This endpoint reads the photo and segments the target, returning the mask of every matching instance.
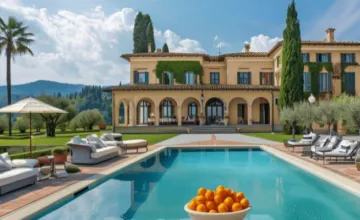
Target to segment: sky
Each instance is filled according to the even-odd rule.
[[[24,22],[35,35],[35,42],[31,47],[35,55],[16,57],[12,66],[12,84],[20,84],[40,80],[49,80],[70,83],[96,85],[115,85],[129,82],[130,73],[130,67],[128,62],[120,58],[121,54],[133,52],[132,34],[135,15],[140,11],[151,16],[155,30],[156,47],[160,49],[166,41],[171,52],[197,52],[215,55],[220,53],[241,52],[246,42],[251,44],[251,51],[269,51],[282,37],[282,33],[285,27],[286,11],[291,0],[180,0],[39,0],[0,0],[0,16],[6,21],[10,15]],[[296,0],[303,40],[322,40],[326,37],[324,31],[330,27],[336,28],[335,36],[337,40],[360,41],[360,0]],[[4,55],[0,55],[0,85],[6,85],[6,63]]]

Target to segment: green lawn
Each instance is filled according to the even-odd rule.
[[[289,135],[281,133],[273,133],[275,134],[269,133],[242,133],[245,135],[261,138],[273,141],[282,142],[285,140],[290,139],[292,139],[292,135]],[[301,139],[303,135],[295,135],[297,141]]]

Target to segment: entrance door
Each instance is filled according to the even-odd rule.
[[[146,101],[142,101],[139,103],[138,118],[138,123],[141,124],[146,124],[148,123],[148,119],[150,116],[150,109],[151,111],[150,103]]]
[[[220,99],[214,98],[208,101],[206,105],[206,121],[208,125],[213,124],[214,124],[224,118],[224,106],[223,102]]]
[[[270,117],[270,111],[269,104],[267,103],[265,104],[260,104],[260,124],[271,124],[269,123]]]

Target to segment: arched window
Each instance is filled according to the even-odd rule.
[[[197,115],[197,106],[195,102],[192,102],[188,104],[188,116],[192,117],[196,117]]]
[[[192,72],[186,72],[185,75],[185,84],[196,84],[196,75]]]
[[[139,124],[146,124],[148,123],[148,119],[150,116],[150,112],[151,108],[150,107],[150,103],[146,101],[141,101],[139,105]]]
[[[119,106],[119,124],[125,124],[125,107],[123,102],[121,102]]]
[[[172,105],[172,101],[168,99],[165,99],[162,103],[161,113],[162,117],[168,117],[168,118],[172,117],[173,113]]]

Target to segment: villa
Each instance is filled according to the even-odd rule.
[[[130,62],[130,85],[113,87],[106,90],[113,93],[113,126],[119,128],[125,126],[152,125],[156,126],[169,125],[182,126],[186,124],[200,125],[223,124],[240,126],[242,130],[277,131],[281,129],[279,118],[278,97],[281,84],[281,60],[282,42],[278,42],[269,52],[251,52],[250,44],[245,44],[244,52],[223,54],[216,56],[197,53],[165,53],[160,51],[144,53],[122,54],[122,58]],[[304,67],[304,91],[311,95],[311,72],[307,64],[324,64],[319,74],[318,86],[320,98],[339,95],[343,92],[353,95],[360,95],[359,78],[355,75],[360,74],[360,69],[357,64],[360,54],[360,42],[335,41],[335,29],[329,28],[326,32],[326,38],[322,41],[302,41],[302,48]],[[330,64],[332,72],[330,72],[326,64]],[[344,72],[343,78],[340,72]]]

